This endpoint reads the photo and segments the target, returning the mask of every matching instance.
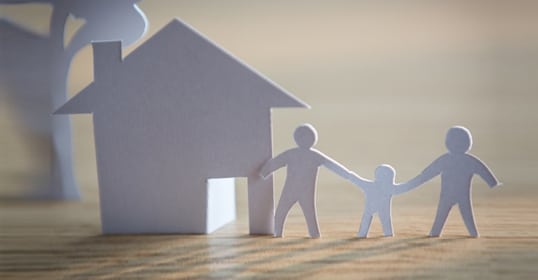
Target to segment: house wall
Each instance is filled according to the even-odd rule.
[[[102,228],[104,233],[206,233],[206,204],[207,190],[201,176],[193,173],[185,172],[178,168],[176,163],[162,156],[168,149],[154,142],[151,134],[145,133],[141,127],[126,125],[130,122],[140,122],[139,116],[117,112],[113,114],[94,116],[95,139],[98,166]]]
[[[124,59],[121,70],[111,74],[113,81],[101,80],[100,84],[107,92],[101,92],[100,103],[94,111],[96,136],[107,139],[96,139],[102,195],[116,198],[108,200],[105,196],[102,200],[111,209],[105,212],[113,212],[118,206],[109,206],[122,196],[115,186],[121,185],[124,198],[143,210],[138,211],[149,224],[163,225],[170,223],[174,225],[164,230],[179,230],[183,232],[205,232],[207,219],[207,195],[206,180],[210,178],[249,177],[249,183],[259,180],[258,171],[264,162],[271,157],[271,134],[270,107],[274,105],[273,97],[281,93],[246,67],[186,29],[177,28],[158,34]],[[273,212],[272,184],[262,191],[249,186],[249,198],[256,197],[252,204],[261,203],[254,216],[270,217]],[[128,215],[123,210],[134,206],[122,205],[122,215]],[[150,220],[156,215],[163,223]],[[182,214],[195,211],[196,217]],[[175,220],[180,222],[181,226],[175,226]]]
[[[160,99],[148,103],[146,99],[137,97],[131,99],[114,110],[100,110],[94,114],[94,124],[98,166],[103,226],[104,233],[134,232],[160,232],[203,233],[207,231],[208,213],[206,179],[211,178],[241,177],[258,178],[258,170],[265,161],[271,157],[270,109],[245,107],[241,110],[229,107],[219,110],[206,106],[205,111],[194,110],[201,107],[196,104],[183,105],[177,104],[178,110],[162,110],[171,103]],[[260,210],[272,216],[272,184],[270,188],[257,189],[249,187],[249,196],[258,197],[255,202],[260,204],[253,216],[260,216]],[[132,108],[143,108],[135,113]]]

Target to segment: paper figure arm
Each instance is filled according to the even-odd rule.
[[[419,184],[419,185],[428,181],[439,175],[440,175],[447,160],[447,154],[441,156],[435,160],[428,166],[417,176],[417,180],[415,183]]]
[[[322,162],[321,164],[330,170],[342,177],[346,179],[348,179],[350,171],[345,167],[341,164],[329,157],[320,152],[317,153],[322,157]]]
[[[421,175],[423,174],[419,174],[419,175],[412,179],[404,183],[396,184],[396,185],[393,190],[393,194],[396,195],[404,193],[416,188],[424,183],[429,180],[428,177],[424,176]]]
[[[409,181],[405,183],[399,184],[394,188],[393,194],[400,194],[406,192],[415,188],[421,185],[437,176],[441,174],[444,165],[446,160],[446,155],[443,155],[435,160],[428,166],[417,176]]]
[[[259,174],[262,178],[266,178],[276,170],[285,166],[289,163],[287,159],[289,155],[290,151],[289,150],[280,154],[274,158],[267,160],[260,170]]]
[[[373,182],[370,180],[363,178],[354,172],[349,172],[348,175],[348,180],[349,180],[354,184],[362,189],[364,189],[371,185]]]
[[[491,188],[502,185],[494,175],[490,169],[479,159],[475,157],[471,156],[473,160],[474,164],[474,173],[479,175],[490,187]]]

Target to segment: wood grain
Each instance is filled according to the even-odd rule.
[[[1,230],[0,235],[0,279],[24,278],[53,279],[149,279],[166,278],[173,279],[246,278],[303,278],[373,279],[386,278],[455,278],[497,279],[506,278],[533,279],[538,271],[538,242],[535,203],[531,197],[515,197],[507,201],[489,201],[476,210],[482,238],[468,238],[462,222],[457,213],[452,213],[442,238],[425,237],[432,223],[431,206],[411,207],[394,207],[398,212],[394,218],[396,238],[383,238],[377,219],[373,224],[370,239],[359,239],[354,237],[360,213],[347,213],[346,209],[320,209],[322,239],[306,238],[306,227],[299,211],[293,211],[286,225],[285,238],[274,238],[267,236],[248,236],[245,216],[212,235],[101,236],[99,232],[97,203],[3,202],[0,209]]]

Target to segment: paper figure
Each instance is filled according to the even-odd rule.
[[[12,22],[0,19],[0,93],[5,95],[16,108],[27,131],[29,149],[34,150],[34,160],[38,161],[43,168],[38,188],[35,193],[26,195],[39,198],[62,199],[78,199],[80,195],[73,173],[73,165],[70,121],[68,116],[52,116],[53,111],[67,101],[67,80],[71,61],[81,48],[93,41],[120,40],[130,45],[144,34],[147,23],[144,15],[135,3],[139,0],[117,0],[113,1],[103,0],[40,0],[30,1],[0,0],[0,4],[42,3],[51,5],[53,10],[50,22],[50,33],[46,36],[35,34]],[[69,15],[83,19],[85,23],[77,31],[72,39],[64,45],[64,30]]]
[[[490,187],[500,186],[499,182],[487,166],[481,160],[469,153],[472,145],[472,137],[470,131],[464,127],[458,126],[454,126],[448,130],[445,142],[448,152],[435,160],[419,175],[419,185],[439,175],[441,176],[441,190],[439,203],[435,220],[429,236],[436,237],[440,236],[445,222],[452,207],[457,204],[465,224],[470,235],[474,237],[479,236],[476,226],[473,213],[471,198],[471,183],[472,177],[476,174],[480,176]]]
[[[291,207],[296,203],[300,205],[307,223],[309,234],[312,238],[320,238],[320,232],[317,218],[316,201],[316,183],[318,170],[320,166],[324,166],[342,177],[347,178],[350,171],[337,162],[312,147],[317,143],[317,133],[313,126],[309,124],[305,124],[298,127],[294,133],[294,138],[298,147],[290,149],[267,161],[263,166],[259,174],[265,178],[281,167],[287,166],[287,175],[285,183],[278,205],[275,215],[275,237],[283,237],[283,229],[285,220]]]
[[[406,183],[398,184],[395,183],[395,176],[396,172],[392,166],[383,164],[377,167],[375,171],[375,181],[365,179],[350,171],[349,178],[356,186],[360,187],[365,194],[365,206],[359,230],[357,236],[363,238],[367,237],[373,216],[377,214],[382,225],[385,236],[393,236],[392,215],[391,209],[393,196],[404,193],[417,186],[421,178],[417,177]]]
[[[257,173],[265,161],[272,157],[271,108],[308,106],[241,62],[180,20],[174,20],[122,60],[120,42],[94,43],[94,81],[57,111],[58,114],[92,113],[93,117],[99,183],[102,226],[104,233],[210,233],[235,218],[233,179],[226,178],[248,177],[248,198],[250,234],[273,234],[273,179],[262,180]]]

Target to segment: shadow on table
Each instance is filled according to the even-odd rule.
[[[8,260],[0,266],[0,272],[15,275],[36,275],[77,279],[157,278],[161,277],[182,278],[250,278],[261,273],[263,277],[307,278],[338,264],[350,263],[385,256],[390,257],[403,252],[433,247],[468,238],[429,238],[425,237],[364,239],[353,238],[339,239],[277,238],[269,236],[231,235],[135,235],[82,237],[74,235],[51,234],[41,238],[40,244],[34,244],[28,249],[17,248],[5,254],[16,257]]]
[[[289,260],[288,264],[264,271],[264,275],[277,275],[284,278],[310,278],[318,273],[336,265],[348,262],[354,262],[380,256],[396,254],[400,252],[417,249],[435,246],[439,245],[443,243],[456,241],[463,238],[443,239],[424,237],[412,237],[414,238],[392,239],[388,242],[386,238],[369,238],[368,240],[356,238],[351,238],[320,243],[305,247],[298,250],[289,250],[281,254],[273,256],[269,258],[258,260],[257,263],[269,263],[275,261]],[[226,275],[221,271],[218,276],[230,276],[241,271],[236,270],[231,273]],[[246,276],[243,278],[249,278],[252,276]],[[203,275],[197,275],[201,277],[206,277]],[[368,245],[359,245],[362,243]]]
[[[242,278],[242,273],[246,279],[263,270],[263,275],[290,278],[312,276],[321,271],[335,265],[417,249],[437,246],[446,243],[466,239],[464,238],[436,238],[418,237],[398,239],[378,239],[368,240],[353,238],[337,240],[315,240],[307,238],[278,239],[267,236],[252,236],[216,237],[200,235],[189,235],[185,236],[106,236],[89,238],[75,243],[66,261],[72,263],[66,269],[66,276],[70,278],[106,278],[157,277],[222,278]]]
[[[185,273],[190,274],[194,270],[204,270],[211,262],[216,261],[211,255],[218,251],[226,252],[233,248],[251,248],[243,253],[248,254],[256,254],[261,253],[268,248],[255,246],[259,242],[273,239],[272,237],[264,236],[248,236],[250,235],[217,238],[205,235],[123,235],[121,236],[98,236],[82,239],[72,244],[74,249],[69,259],[76,260],[71,267],[67,269],[65,275],[69,278],[80,278],[85,279],[95,277],[115,279],[119,277],[138,277],[145,276],[151,278],[169,274]]]
[[[268,271],[266,273],[279,275],[279,277],[290,278],[309,278],[316,275],[318,272],[325,271],[330,267],[341,264],[351,262],[356,262],[373,258],[394,255],[407,251],[438,246],[447,243],[465,239],[467,238],[432,238],[425,236],[399,239],[393,239],[389,241],[385,238],[372,238],[375,240],[368,239],[368,246],[354,246],[358,243],[366,241],[365,239],[352,238],[334,241],[323,245],[324,246],[315,247],[304,253],[313,253],[317,250],[325,250],[329,249],[332,251],[320,257],[309,260],[294,263],[283,267]],[[293,260],[301,252],[290,252],[288,256],[282,256]],[[369,246],[372,242],[376,242],[373,245]]]

